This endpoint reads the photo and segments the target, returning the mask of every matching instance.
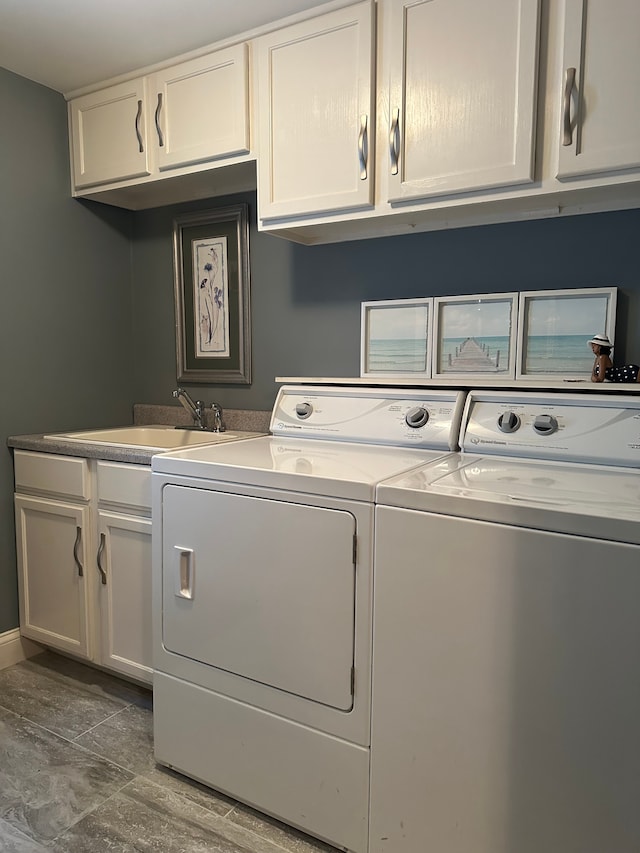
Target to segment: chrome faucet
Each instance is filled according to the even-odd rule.
[[[206,406],[204,402],[200,400],[193,401],[193,400],[185,389],[180,387],[172,392],[174,398],[178,399],[181,404],[192,417],[194,422],[192,429],[207,430],[204,420]],[[210,431],[217,432],[225,432],[225,427],[222,418],[222,408],[215,402],[210,405],[213,412],[213,426]]]
[[[191,415],[194,421],[193,427],[197,429],[206,429],[204,422],[204,413],[205,405],[202,401],[198,400],[194,402],[186,390],[180,387],[173,391],[173,397],[176,398]]]
[[[213,402],[211,405],[213,412],[213,423],[212,432],[224,432],[226,428],[225,427],[222,418],[222,410],[218,403]]]

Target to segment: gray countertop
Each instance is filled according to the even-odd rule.
[[[136,447],[111,446],[106,444],[84,443],[76,441],[66,441],[62,438],[45,438],[43,434],[11,436],[7,439],[7,445],[12,448],[46,453],[123,462],[135,464],[150,465],[152,456],[161,451]]]
[[[79,457],[124,462],[133,464],[150,465],[152,456],[162,451],[137,447],[112,446],[107,444],[84,443],[76,441],[65,441],[64,437],[46,438],[44,434],[8,436],[7,444],[10,448]],[[162,424],[167,425],[183,426],[189,424],[189,417],[182,407],[134,404],[134,425]],[[263,434],[269,431],[270,412],[230,409],[223,414],[227,430],[239,430]],[[64,430],[69,433],[74,430]]]

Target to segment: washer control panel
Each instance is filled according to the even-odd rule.
[[[458,440],[465,393],[459,390],[382,388],[353,388],[302,386],[284,386],[280,389],[272,414],[270,430],[273,435],[291,435],[320,439],[374,443],[398,446],[458,450]]]
[[[640,396],[623,396],[587,394],[543,394],[531,392],[470,391],[466,401],[462,421],[460,445],[464,451],[559,460],[590,462],[613,465],[640,466]]]

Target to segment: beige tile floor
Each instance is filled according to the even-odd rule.
[[[0,853],[157,853],[337,853],[334,849],[154,763],[152,738],[152,701],[150,692],[50,652],[44,653],[0,672]]]

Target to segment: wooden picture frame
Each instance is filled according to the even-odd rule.
[[[178,382],[220,384],[251,384],[250,276],[248,230],[248,204],[241,204],[181,216],[175,219],[173,231],[177,373]]]

